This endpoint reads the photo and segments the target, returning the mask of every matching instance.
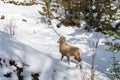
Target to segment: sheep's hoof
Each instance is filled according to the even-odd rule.
[[[82,69],[82,66],[80,66],[80,69]],[[76,65],[76,69],[78,66],[79,65]]]
[[[76,69],[78,66],[79,65],[76,65]]]
[[[82,69],[82,65],[79,65],[80,69]]]
[[[67,64],[70,65],[70,63]]]
[[[76,69],[79,65],[80,69],[82,69],[82,65],[76,64]]]

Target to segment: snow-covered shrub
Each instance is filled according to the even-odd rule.
[[[10,66],[14,66],[16,69],[16,73],[19,80],[23,80],[23,74],[22,74],[24,69],[24,65],[21,66],[23,67],[19,67],[14,60],[10,60],[9,62]]]
[[[110,41],[105,42],[105,44],[107,47],[107,49],[106,50],[110,52],[112,52],[113,56],[111,58],[111,64],[109,68],[107,69],[112,79],[113,80],[120,80],[120,61],[118,60],[116,55],[120,53],[120,34],[119,25],[120,23],[117,23],[115,26],[116,30],[115,31],[111,30],[107,31],[107,32],[106,36],[112,40]]]
[[[92,56],[90,57],[92,57],[91,64],[91,80],[95,80],[95,59],[96,57],[99,44],[99,42],[102,36],[102,34],[98,32],[95,32],[93,29],[93,32],[88,34],[87,33],[87,38],[85,39],[89,39],[88,40],[90,51]],[[94,35],[94,39],[93,37]]]
[[[42,11],[38,11],[40,15],[44,16],[42,18],[43,22],[45,19],[46,24],[51,25],[51,20],[55,18],[54,14],[52,13],[54,13],[58,10],[55,9],[55,4],[56,3],[52,2],[52,0],[43,0],[44,6],[43,4]]]
[[[15,34],[15,30],[16,26],[14,22],[14,19],[11,19],[10,21],[4,24],[5,28],[4,26],[4,31],[9,34],[11,34],[9,35],[13,37]]]
[[[3,14],[0,18],[1,20],[6,18],[5,17]]]
[[[40,76],[39,73],[33,73],[32,75],[31,73],[32,79],[33,80],[39,80],[38,76],[39,77]]]
[[[38,4],[40,2],[36,0],[1,0],[5,3],[10,3],[15,5],[19,5],[30,6],[36,4]]]
[[[15,77],[14,72],[15,72],[12,68],[11,66],[10,68],[9,61],[9,60],[5,58],[0,57],[0,72],[1,70],[0,74],[4,76],[6,78],[11,78],[12,80],[13,74]]]
[[[7,73],[3,75],[6,77],[11,78],[12,77],[12,73],[11,72],[7,72]]]

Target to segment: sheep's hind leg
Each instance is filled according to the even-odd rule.
[[[61,62],[63,59],[64,55],[61,56]]]
[[[76,66],[77,68],[79,65],[81,70],[82,68],[82,61],[81,61],[77,63]]]
[[[68,65],[70,65],[70,57],[67,57]]]

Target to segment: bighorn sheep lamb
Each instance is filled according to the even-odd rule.
[[[62,56],[61,57],[61,62],[64,56],[68,57],[67,58],[68,64],[70,64],[70,57],[73,56],[74,56],[74,59],[78,61],[78,65],[77,63],[76,68],[79,64],[80,68],[82,68],[82,61],[81,57],[82,51],[77,47],[75,47],[65,43],[65,37],[63,36],[61,36],[57,42],[60,44],[60,48],[59,49]]]

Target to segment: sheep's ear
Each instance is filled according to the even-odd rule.
[[[67,37],[61,36],[60,38],[65,40],[66,38]]]
[[[66,37],[63,38],[66,40]]]

